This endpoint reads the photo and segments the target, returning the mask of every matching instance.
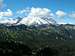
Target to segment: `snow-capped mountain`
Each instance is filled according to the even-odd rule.
[[[36,8],[31,8],[29,13],[28,13],[27,17],[25,17],[18,22],[18,24],[24,24],[29,26],[32,25],[36,25],[49,24],[56,24],[56,21],[54,19],[53,21],[54,15],[51,11],[51,10],[45,8],[41,9],[42,8],[38,8],[34,9]]]
[[[49,16],[45,17],[47,16],[41,17],[43,16],[37,17],[39,16],[35,16],[33,17],[26,17],[22,18],[18,17],[18,18],[14,20],[15,19],[11,19],[7,20],[9,19],[4,20],[0,20],[0,24],[11,25],[18,25],[22,24],[30,26],[32,25],[36,25],[49,24],[47,25],[52,24],[56,24],[56,23],[55,19],[54,21],[52,17],[47,17]]]
[[[32,17],[27,17],[26,19],[26,17],[22,19],[22,20],[17,23],[18,24],[24,24],[29,26],[32,25],[36,25],[49,24],[56,24],[56,21],[54,20],[50,17],[39,17],[36,16]]]

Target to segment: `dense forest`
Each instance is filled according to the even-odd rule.
[[[74,45],[75,41],[75,37],[74,39],[75,33],[75,26],[73,25],[65,24],[67,25],[60,25],[54,26],[56,25],[50,25],[46,27],[44,25],[42,26],[37,27],[33,26],[29,26],[31,27],[25,25],[21,25],[13,26],[14,25],[10,26],[6,26],[1,24],[0,27],[0,56],[16,56],[14,55],[19,56],[19,55],[22,56],[75,56],[75,43]]]

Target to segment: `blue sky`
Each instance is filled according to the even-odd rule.
[[[14,11],[21,9],[23,9],[27,7],[35,7],[48,8],[53,10],[53,11],[61,9],[62,10],[64,10],[68,12],[73,11],[75,10],[75,5],[74,7],[75,3],[75,0],[4,0],[4,2],[7,6],[7,8],[9,8],[13,10]]]
[[[3,7],[1,10],[2,11],[7,11],[5,10],[10,9],[13,13],[14,15],[10,17],[14,17],[17,16],[15,17],[20,16],[16,14],[17,11],[22,10],[28,7],[29,8],[33,8],[31,7],[38,8],[46,8],[52,11],[53,14],[55,14],[55,20],[60,23],[60,22],[65,23],[70,23],[75,24],[75,0],[3,0],[3,2],[2,2],[4,6]],[[59,11],[61,12],[57,13],[57,14],[56,16],[56,12],[58,12]],[[20,15],[21,16],[24,14]],[[60,15],[61,14],[63,15]]]
[[[27,7],[37,7],[46,8],[50,8],[50,0],[5,0],[4,3],[6,3],[8,8],[12,9],[14,11],[26,8]]]

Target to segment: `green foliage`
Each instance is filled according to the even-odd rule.
[[[6,42],[4,45],[2,42],[9,41],[7,42],[13,41],[15,46],[17,45],[17,43],[25,45],[29,47],[32,51],[32,53],[35,53],[31,55],[33,56],[37,56],[38,54],[38,52],[44,51],[44,47],[45,49],[47,45],[50,49],[48,52],[51,53],[49,52],[52,48],[53,53],[56,53],[54,52],[59,53],[54,55],[61,56],[75,56],[75,47],[74,49],[75,46],[74,41],[75,43],[74,39],[75,41],[74,35],[75,37],[75,29],[72,29],[66,28],[66,26],[61,27],[57,26],[49,26],[49,28],[39,28],[41,29],[37,28],[34,28],[30,29],[32,28],[27,28],[27,26],[22,25],[20,26],[19,26],[15,27],[17,26],[12,26],[6,27],[2,25],[1,27],[0,25],[0,41],[3,41],[1,42],[0,43],[0,47],[1,45],[2,50],[4,50],[3,47],[6,49],[8,44],[11,46],[14,44],[10,44]],[[41,55],[44,56],[43,53],[43,52],[39,54],[39,55],[43,54]],[[70,34],[71,36],[73,38],[70,38]],[[18,44],[17,49],[19,46]],[[41,50],[38,49],[42,48],[41,49]],[[22,51],[21,48],[20,50]],[[3,52],[5,51],[1,51]],[[18,52],[17,50],[16,52]],[[47,54],[46,52],[45,54]],[[49,55],[51,55],[50,53]]]

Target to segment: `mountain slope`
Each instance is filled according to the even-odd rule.
[[[27,34],[28,31],[30,34],[33,34],[29,36],[33,37],[35,35],[35,38],[36,38],[36,36],[40,36],[41,35],[44,34],[43,36],[46,38],[49,37],[54,39],[63,39],[64,40],[73,38],[74,39],[74,36],[75,36],[74,32],[75,33],[75,29],[74,29],[75,26],[74,25],[68,25],[66,24],[66,25],[59,25],[59,26],[56,26],[56,25],[47,25],[45,24],[45,25],[43,24],[43,25],[40,25],[36,27],[35,26],[28,26],[23,24],[22,25],[12,25],[12,26],[7,26],[3,24],[0,24],[0,30],[3,30],[1,31],[1,34],[4,32],[5,33],[5,32],[9,32],[10,34],[12,31],[13,33],[17,33],[17,34],[15,34],[15,36],[20,37],[17,34],[21,33],[21,32],[25,32],[24,37]],[[44,38],[41,36],[41,38]],[[13,35],[12,33],[11,35]],[[8,35],[8,34],[5,34]],[[40,34],[40,35],[37,34]],[[3,31],[3,32],[2,31]],[[5,32],[4,32],[5,31]],[[23,33],[22,33],[23,34]],[[2,35],[1,35],[2,36]],[[22,35],[23,36],[23,35]],[[27,36],[28,37],[28,36]],[[14,37],[15,38],[15,37]],[[21,37],[20,38],[21,38]],[[40,38],[40,37],[39,38]]]
[[[59,51],[59,55],[56,56],[64,56],[62,55],[66,56],[70,55],[70,56],[74,55],[75,56],[74,51],[75,53],[75,43],[74,45],[75,40],[74,35],[75,37],[75,28],[74,30],[75,25],[69,25],[71,24],[66,25],[68,24],[64,25],[57,25],[59,26],[53,25],[48,25],[48,26],[44,28],[42,24],[41,26],[43,27],[39,28],[39,27],[40,26],[31,28],[31,26],[23,25],[25,24],[21,25],[17,25],[7,26],[3,24],[0,24],[0,44],[1,48],[0,46],[0,51],[3,51],[5,50],[6,55],[7,54],[6,50],[10,50],[6,48],[8,47],[12,47],[13,45],[15,46],[16,45],[18,46],[14,48],[18,48],[19,48],[20,45],[16,44],[19,43],[23,46],[21,47],[24,47],[23,44],[31,48],[29,49],[33,51],[30,51],[36,54],[34,54],[30,56],[35,56],[33,55],[37,56],[36,55],[37,52],[37,55],[38,55],[37,51],[38,52],[42,50],[42,49],[46,47],[50,47],[53,52],[55,53],[54,49],[58,50]],[[22,54],[22,52],[20,52],[20,50],[23,51],[23,49],[20,49],[21,50],[18,49],[18,51],[14,52],[11,53],[17,53],[15,52]],[[25,47],[24,49],[27,50]],[[5,54],[3,52],[1,53]],[[10,49],[13,50],[12,48]],[[5,49],[3,49],[4,47]],[[12,42],[14,43],[11,43]]]
[[[56,24],[56,21],[54,20],[50,17],[45,17],[47,16],[43,17],[41,16],[37,17],[39,16],[33,16],[35,17],[30,18],[32,17],[23,18],[19,23],[20,24],[30,25],[28,26],[32,25],[36,25],[49,24]]]

